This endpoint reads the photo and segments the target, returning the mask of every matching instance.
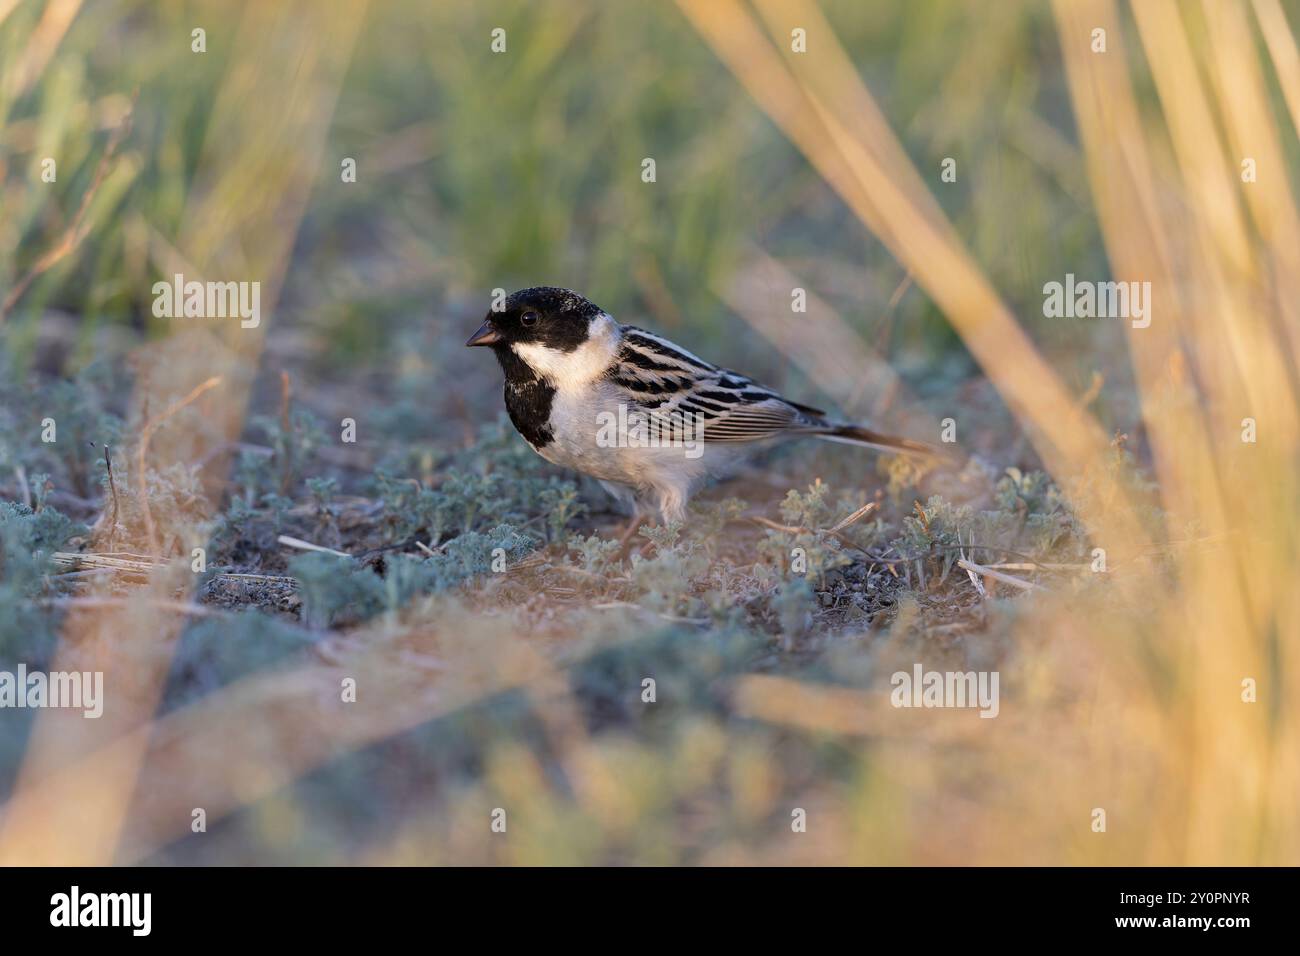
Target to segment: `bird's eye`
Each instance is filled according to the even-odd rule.
[[[534,326],[538,323],[540,316],[538,312],[530,310],[522,313],[520,320],[523,326],[528,327]]]

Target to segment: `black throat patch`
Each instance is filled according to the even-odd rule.
[[[509,417],[517,430],[534,449],[545,447],[555,439],[549,420],[556,388],[539,375],[506,344],[492,348],[505,374],[504,399]]]

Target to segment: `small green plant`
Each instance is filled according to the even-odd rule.
[[[827,528],[832,521],[830,506],[827,499],[830,493],[829,487],[818,478],[813,484],[809,485],[807,491],[802,493],[794,489],[790,489],[780,507],[782,518],[787,525],[812,529]]]
[[[250,416],[250,426],[264,435],[272,450],[270,455],[245,450],[241,456],[240,475],[245,494],[252,501],[258,500],[264,493],[275,492],[284,495],[294,494],[307,471],[314,464],[315,452],[328,440],[318,417],[304,407],[292,406],[286,415],[282,412],[280,416],[258,414]]]
[[[562,540],[568,526],[588,512],[586,504],[580,501],[577,486],[570,482],[559,482],[544,489],[540,495],[540,504],[546,516],[546,525],[549,543]]]
[[[54,551],[63,550],[68,540],[75,535],[85,533],[85,528],[51,507],[41,507],[37,510],[18,502],[0,501],[0,540],[3,544],[0,554],[0,580],[11,581],[25,580],[29,582],[50,570],[50,557]]]
[[[618,540],[594,535],[584,537],[575,535],[570,537],[567,543],[567,548],[570,553],[576,552],[578,557],[577,566],[589,574],[605,576],[621,549]]]
[[[800,578],[807,576],[820,588],[825,586],[825,574],[831,570],[848,565],[852,560],[844,551],[843,541],[829,530],[837,523],[838,510],[830,504],[831,488],[819,479],[802,492],[790,489],[779,507],[786,530],[769,529],[759,550],[770,563],[786,574]]]
[[[32,602],[45,588],[47,577],[53,569],[52,554],[66,548],[70,539],[85,532],[85,528],[49,506],[35,510],[19,502],[0,501],[0,607],[5,610],[0,616],[0,660],[35,660],[52,647],[55,631],[53,616],[47,611],[35,606]]]

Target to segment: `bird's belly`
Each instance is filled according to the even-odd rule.
[[[719,448],[711,449],[703,443],[679,438],[675,441],[628,432],[626,410],[621,418],[618,402],[592,401],[592,396],[571,397],[560,393],[556,397],[551,416],[554,440],[537,450],[548,461],[604,480],[645,487],[659,484],[664,481],[692,483],[712,470],[711,465],[719,464]]]
[[[624,449],[608,447],[601,441],[599,409],[595,409],[557,398],[552,416],[553,440],[537,450],[542,457],[557,465],[585,473],[599,479],[631,483],[633,479],[634,463],[625,459]]]

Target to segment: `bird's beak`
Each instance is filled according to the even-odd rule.
[[[498,331],[493,327],[490,319],[485,319],[482,324],[466,343],[466,347],[483,346],[489,346],[501,341],[502,337]]]

